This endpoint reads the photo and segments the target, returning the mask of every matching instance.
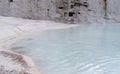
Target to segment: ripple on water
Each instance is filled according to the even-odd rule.
[[[23,53],[29,56],[34,60],[36,64],[43,73],[41,74],[119,74],[120,72],[120,37],[120,26],[111,26],[111,25],[107,27],[101,26],[103,27],[96,26],[90,27],[76,28],[63,30],[47,31],[41,34],[37,33],[37,34],[33,36],[33,35],[27,39],[19,40],[17,41],[13,44],[11,44],[12,49],[15,49],[16,51],[25,52]]]

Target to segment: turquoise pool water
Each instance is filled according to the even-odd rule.
[[[80,27],[61,30],[51,30],[40,33],[38,32],[30,36],[28,36],[22,39],[18,40],[12,44],[10,49],[17,52],[20,52],[31,57],[35,62],[41,72],[41,74],[119,74],[120,72],[120,25],[101,25],[97,26],[82,26]]]

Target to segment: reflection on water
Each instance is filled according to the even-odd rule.
[[[96,26],[82,27],[74,28],[63,30],[55,30],[43,32],[42,34],[37,33],[25,38],[26,39],[19,40],[12,44],[11,45],[12,48],[17,49],[14,51],[18,52],[16,51],[20,52],[20,51],[29,56],[33,59],[38,67],[42,73],[43,74],[116,74],[120,73],[120,32],[120,26],[118,25],[108,25],[106,26],[102,25],[100,26]]]

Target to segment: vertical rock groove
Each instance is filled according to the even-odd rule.
[[[105,12],[104,17],[107,18],[107,0],[104,0],[104,10]]]

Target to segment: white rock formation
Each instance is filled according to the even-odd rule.
[[[30,58],[19,54],[8,51],[3,50],[5,51],[1,50],[0,50],[0,60],[1,58],[0,65],[0,74],[40,74],[38,71]]]
[[[120,11],[119,6],[120,8],[120,0],[0,0],[0,15],[7,16],[12,16],[17,17],[37,19],[48,20],[60,21],[66,22],[64,21],[71,22],[100,22],[104,20],[104,18],[108,20],[114,20],[118,21],[120,19],[119,17]]]

